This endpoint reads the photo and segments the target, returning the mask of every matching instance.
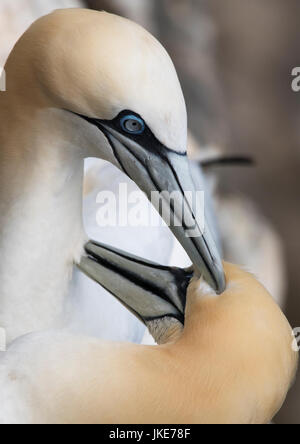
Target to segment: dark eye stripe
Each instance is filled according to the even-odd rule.
[[[145,125],[144,121],[140,118],[136,116],[132,115],[129,115],[122,117],[120,121],[122,129],[126,132],[130,134],[141,134],[143,133],[145,129]]]

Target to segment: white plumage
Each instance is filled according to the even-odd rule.
[[[156,212],[145,196],[129,178],[115,167],[104,161],[93,159],[89,159],[86,163],[86,173],[84,185],[84,197],[83,206],[84,224],[87,235],[91,238],[152,261],[167,265],[185,265],[180,259],[180,255],[187,256],[180,244],[177,248],[177,263],[172,255],[176,240],[166,225],[156,226],[142,226],[138,227],[128,225],[124,227],[104,226],[99,227],[97,220],[97,212],[101,206],[97,201],[97,195],[103,191],[112,191],[118,204],[120,202],[119,189],[120,184],[127,184],[129,193],[134,192],[139,194],[139,200],[135,205],[122,201],[121,210],[126,207],[125,213],[130,212],[134,206],[138,206],[143,213],[143,217],[150,219],[152,214]],[[77,270],[74,274],[71,291],[72,295],[72,313],[69,328],[74,331],[105,339],[141,343],[146,328],[126,309],[106,291]],[[118,205],[117,210],[118,220],[122,219]]]
[[[233,265],[225,264],[227,283],[227,290],[219,297],[201,281],[194,279],[188,289],[185,327],[183,331],[179,323],[171,323],[160,340],[166,345],[153,347],[130,344],[112,343],[59,331],[36,333],[18,340],[0,359],[0,423],[65,423],[70,424],[93,423],[130,424],[134,423],[185,424],[193,423],[210,424],[266,424],[273,418],[282,404],[294,378],[299,355],[292,349],[292,331],[286,319],[272,298],[253,276]]]
[[[6,330],[8,342],[26,333],[47,328],[70,328],[76,331],[114,339],[141,340],[142,330],[130,315],[74,269],[73,264],[79,262],[88,233],[105,242],[167,264],[172,254],[174,244],[167,228],[110,228],[98,230],[95,219],[95,200],[97,192],[107,190],[116,192],[119,181],[127,182],[131,191],[137,191],[137,186],[112,166],[97,166],[89,174],[97,179],[91,187],[87,180],[84,213],[86,233],[81,219],[82,209],[83,163],[85,158],[98,157],[106,160],[128,174],[150,198],[150,191],[178,190],[181,197],[185,189],[191,193],[193,186],[185,153],[187,142],[187,113],[181,88],[173,63],[164,48],[145,30],[132,22],[110,14],[78,9],[56,11],[34,23],[17,43],[6,63],[7,89],[1,98],[0,118],[0,246],[2,257],[0,268],[0,326]],[[224,279],[220,258],[207,224],[204,234],[189,238],[183,225],[175,228],[176,235],[182,244],[188,244],[195,267],[207,277],[218,275],[224,286]],[[143,140],[130,138],[123,128],[118,116],[123,113],[138,114],[142,117],[147,134]],[[195,211],[188,205],[188,221],[195,224]],[[113,311],[106,316],[98,314],[99,309],[103,312],[110,307]],[[149,211],[149,205],[144,198],[143,212]]]

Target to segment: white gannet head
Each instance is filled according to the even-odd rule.
[[[26,82],[31,82],[32,101],[37,94],[42,107],[58,109],[67,114],[70,121],[69,135],[74,143],[83,143],[74,129],[84,134],[86,157],[93,155],[110,161],[127,174],[150,199],[153,191],[176,193],[174,200],[164,199],[163,206],[171,210],[173,216],[170,228],[187,252],[199,273],[203,274],[210,284],[220,292],[224,289],[224,275],[220,257],[207,225],[203,234],[199,227],[195,210],[195,202],[188,201],[184,192],[195,193],[195,188],[191,178],[186,152],[187,146],[187,116],[184,98],[174,66],[168,54],[158,41],[140,26],[126,19],[107,13],[81,9],[57,10],[33,24],[17,44],[13,53],[15,72],[26,66],[22,76],[18,75],[18,82],[24,82],[23,88],[30,89]],[[179,225],[180,213],[184,206],[184,219]],[[164,217],[165,211],[159,204],[160,213]]]

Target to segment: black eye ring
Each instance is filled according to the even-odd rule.
[[[138,135],[143,133],[145,129],[145,125],[144,121],[140,118],[134,115],[127,115],[122,118],[120,122],[121,124],[122,129],[126,132],[130,134]]]

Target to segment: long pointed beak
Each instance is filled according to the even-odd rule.
[[[161,144],[150,131],[140,138],[127,136],[120,131],[118,117],[116,118],[117,122],[92,118],[77,114],[81,118],[98,127],[106,136],[113,150],[116,165],[132,179],[147,196],[178,240],[192,261],[196,274],[203,277],[217,293],[222,293],[225,289],[225,278],[220,255],[204,215],[204,202],[200,203],[191,176],[188,159],[186,153],[181,154],[171,150]]]
[[[153,320],[168,317],[176,318],[184,325],[184,313],[186,301],[186,291],[193,274],[193,272],[177,268],[165,267],[145,260],[105,245],[91,241],[86,244],[85,248],[87,256],[83,256],[79,265],[79,269],[115,296],[119,301],[145,324]]]
[[[191,175],[187,155],[172,151],[162,146],[155,147],[150,141],[145,148],[134,140],[125,136],[102,122],[101,126],[111,145],[121,168],[139,187],[143,191],[165,221],[187,253],[193,263],[196,274],[203,276],[206,281],[214,288],[217,293],[222,293],[225,288],[225,280],[221,258],[205,218],[203,194],[196,191]]]

